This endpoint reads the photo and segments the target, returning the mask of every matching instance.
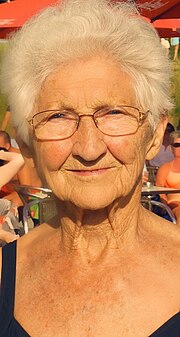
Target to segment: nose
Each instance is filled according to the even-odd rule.
[[[93,120],[90,116],[84,116],[80,121],[79,126],[73,137],[74,137],[74,139],[72,151],[72,155],[81,157],[83,160],[88,161],[94,161],[101,157],[107,152],[107,148],[106,144],[103,140],[104,136],[96,126]]]

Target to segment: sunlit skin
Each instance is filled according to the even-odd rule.
[[[0,136],[0,147],[2,147],[8,150],[10,146],[9,143],[6,142],[3,136]]]
[[[166,187],[170,187],[179,189],[180,187],[180,179],[176,179],[180,176],[180,147],[173,147],[172,145],[172,149],[174,156],[174,157],[173,161],[165,163],[165,164],[160,167],[157,173],[156,181],[156,185]],[[171,207],[176,218],[176,221],[179,226],[180,224],[180,197],[179,193],[174,193],[176,194],[162,194],[161,197],[162,201],[166,203]],[[177,174],[177,178],[173,181],[172,182],[173,184],[169,186],[168,181],[168,176],[171,172]],[[179,143],[180,145],[180,138],[175,138],[173,143]]]
[[[37,141],[32,134],[33,144],[31,150],[41,175],[57,197],[57,216],[46,224],[43,224],[18,240],[18,261],[16,285],[15,318],[32,337],[103,337],[143,337],[148,336],[179,310],[180,294],[179,278],[178,239],[173,226],[143,208],[140,203],[142,180],[142,172],[145,158],[149,159],[156,154],[160,146],[167,121],[162,119],[153,134],[147,118],[134,135],[114,137],[102,134],[89,116],[82,118],[78,129],[69,139],[54,141]],[[46,79],[36,101],[34,112],[60,107],[65,104],[80,114],[91,114],[101,104],[116,105],[128,104],[141,109],[136,98],[132,79],[112,59],[95,57],[90,59],[75,61],[58,69]]]
[[[110,236],[119,216],[121,220],[125,219],[124,229],[118,226],[117,231],[124,231],[129,221],[129,214],[134,214],[134,222],[136,222],[140,208],[135,206],[139,200],[139,192],[141,188],[141,177],[145,154],[150,143],[151,131],[147,121],[139,128],[136,134],[116,137],[104,135],[95,125],[91,117],[82,117],[78,130],[66,140],[40,142],[35,140],[34,145],[37,152],[39,170],[43,173],[48,186],[52,189],[59,199],[65,201],[66,209],[70,201],[74,209],[73,219],[76,218],[76,225],[81,226],[88,224],[95,225],[101,220],[97,230],[105,223],[104,236]],[[125,105],[131,105],[139,108],[133,87],[133,83],[130,77],[118,66],[110,60],[95,58],[90,60],[78,61],[60,69],[47,78],[44,84],[36,104],[35,112],[51,109],[55,109],[64,106],[71,108],[79,114],[89,114],[94,112],[100,105],[105,104],[112,106]],[[68,219],[68,228],[71,223]],[[69,214],[70,220],[73,215]],[[81,233],[86,229],[83,227]],[[132,193],[136,196],[132,198]],[[95,251],[93,246],[93,255]]]
[[[177,172],[179,172],[180,170],[180,165],[179,167],[179,171],[178,168],[178,164],[180,161],[180,147],[172,147],[172,148],[174,155],[175,159],[174,157],[175,162],[177,162],[176,168],[177,166]],[[180,145],[180,138],[176,138],[174,142],[175,143],[179,143]]]

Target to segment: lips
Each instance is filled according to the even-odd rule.
[[[107,172],[110,168],[99,168],[101,169],[85,170],[68,170],[68,171],[73,173],[77,175],[84,176],[91,176],[100,175]]]

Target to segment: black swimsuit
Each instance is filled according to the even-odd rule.
[[[0,299],[0,337],[31,337],[19,324],[14,317],[14,302],[15,288],[16,266],[16,241],[4,246],[2,249],[2,277]],[[152,334],[148,337],[180,337],[180,311],[171,318]]]

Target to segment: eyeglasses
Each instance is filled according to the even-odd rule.
[[[137,108],[129,106],[118,106],[116,107],[104,107],[99,109],[92,114],[78,114],[75,112],[67,109],[58,109],[42,111],[37,113],[28,121],[32,127],[37,140],[60,140],[65,139],[71,137],[75,133],[79,126],[81,117],[92,117],[96,126],[103,134],[111,136],[117,136],[130,135],[136,133],[138,129],[142,124],[149,111],[145,112],[146,113],[142,112]]]
[[[180,147],[180,143],[176,143],[172,144],[172,146],[176,148]]]

